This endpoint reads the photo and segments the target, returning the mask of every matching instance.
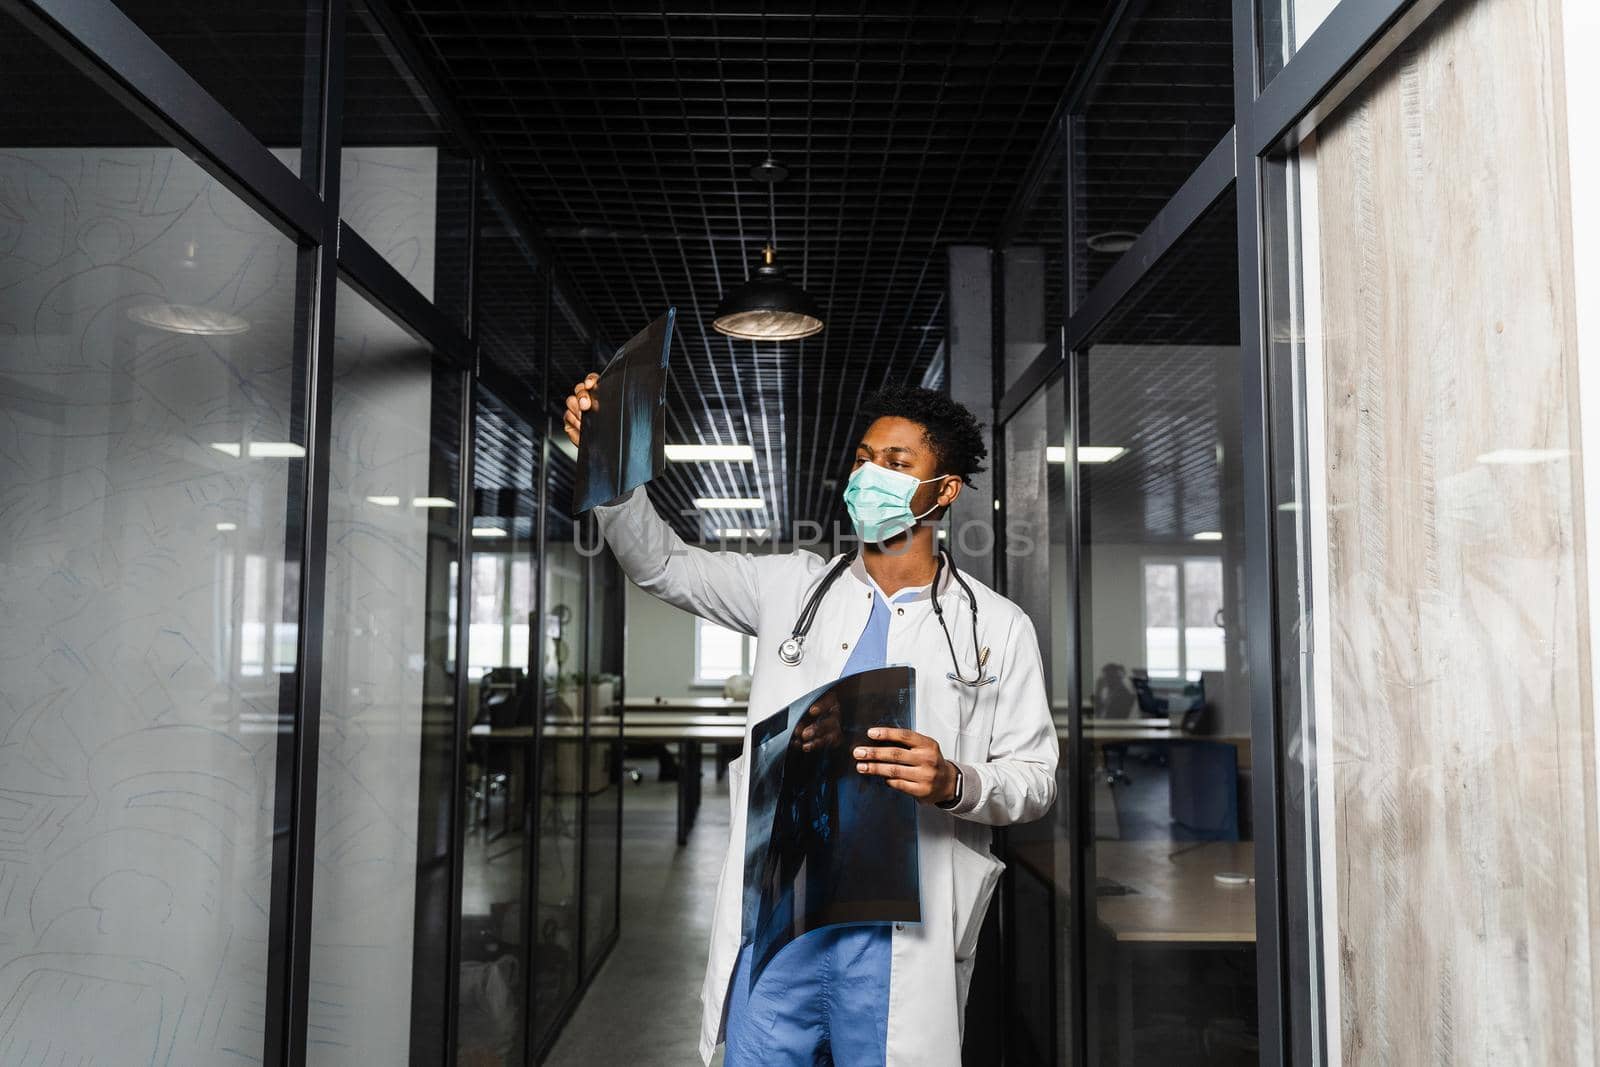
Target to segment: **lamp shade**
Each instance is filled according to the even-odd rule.
[[[773,262],[773,252],[770,247],[764,251],[764,261],[752,277],[725,295],[717,308],[712,325],[718,332],[731,337],[760,341],[796,340],[814,335],[823,329],[824,323],[815,301],[803,288],[789,280],[783,270]]]

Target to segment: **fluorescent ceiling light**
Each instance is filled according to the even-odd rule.
[[[238,458],[241,454],[241,444],[232,442],[216,442],[209,445],[213,449],[235,458]]]
[[[698,462],[721,461],[749,462],[754,460],[753,447],[749,445],[691,444],[666,444],[665,449],[665,459],[675,462]]]
[[[474,527],[471,532],[471,535],[476,538],[503,538],[508,536],[507,531],[501,528],[495,527]]]
[[[1200,541],[1219,541],[1223,540],[1223,534],[1218,531],[1204,531],[1193,534],[1193,540]]]
[[[764,501],[757,497],[702,497],[694,499],[694,507],[700,510],[759,510],[764,508]]]
[[[220,522],[216,524],[216,530],[220,532],[228,532],[237,530],[237,524],[230,522]]]
[[[1565,459],[1569,454],[1567,450],[1559,449],[1503,448],[1480,454],[1477,458],[1477,462],[1485,464],[1508,465],[1518,465],[1542,463]]]
[[[412,506],[418,508],[455,508],[455,502],[446,498],[438,497],[415,497],[412,501]]]
[[[1091,464],[1106,463],[1116,460],[1127,452],[1127,448],[1120,446],[1085,446],[1078,447],[1077,454],[1079,464]],[[1054,463],[1066,463],[1066,446],[1047,446],[1047,461]]]
[[[764,538],[769,534],[767,530],[756,530],[740,528],[729,528],[718,530],[718,538],[727,539]]]
[[[291,442],[251,442],[248,446],[248,455],[252,458],[303,458],[305,454],[304,447]]]
[[[365,497],[366,501],[374,505],[390,507],[398,506],[400,502],[399,496],[376,495]]]

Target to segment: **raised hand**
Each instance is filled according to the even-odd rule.
[[[598,399],[591,394],[598,384],[599,374],[591,372],[581,381],[575,385],[572,392],[566,400],[566,411],[564,417],[564,431],[575,446],[580,443],[582,413],[593,409]]]

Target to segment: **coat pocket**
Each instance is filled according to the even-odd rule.
[[[953,842],[953,884],[955,960],[967,960],[974,954],[987,910],[1005,865],[986,850],[978,850],[958,839]]]

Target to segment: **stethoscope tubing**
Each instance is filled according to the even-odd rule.
[[[985,672],[989,649],[980,649],[978,642],[978,613],[976,597],[949,557],[948,550],[941,548],[936,557],[936,570],[930,595],[933,611],[945,636],[955,670],[946,676],[969,686],[978,687],[996,680]],[[962,670],[939,599],[939,579],[948,561],[951,576],[966,595],[969,603],[974,650],[977,657],[976,678],[968,679]],[[789,638],[780,644],[778,653],[780,660],[790,666],[797,666],[803,658],[805,641],[827,592],[855,559],[855,549],[843,555],[824,577],[805,602]]]

